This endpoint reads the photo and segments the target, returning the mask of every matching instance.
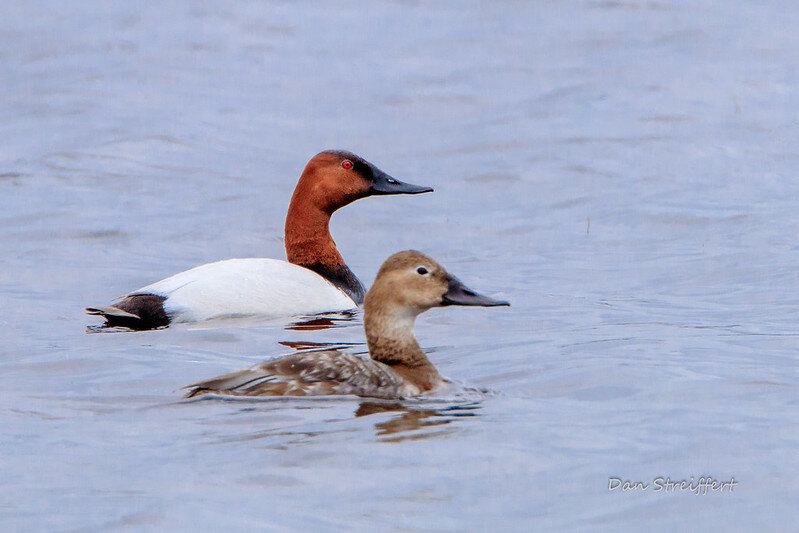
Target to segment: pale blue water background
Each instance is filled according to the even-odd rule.
[[[799,527],[799,91],[799,10],[794,2],[697,2],[570,1],[534,2],[243,2],[230,6],[212,2],[4,2],[0,8],[0,525],[3,531],[212,530],[656,530],[792,531]],[[280,341],[362,342],[359,319],[332,330],[298,331],[271,324],[231,324],[208,330],[175,329],[146,333],[86,334],[83,309],[199,263],[239,256],[283,257],[282,224],[290,193],[307,158],[325,147],[353,149],[399,179],[436,187],[433,196],[363,199],[334,216],[333,235],[349,264],[367,284],[388,254],[411,246],[431,254],[475,289],[513,301],[510,309],[438,309],[419,319],[418,336],[444,375],[494,392],[475,405],[439,404],[371,415],[357,400],[251,403],[212,401],[180,403],[175,388],[292,350]],[[706,495],[607,492],[608,477],[646,481],[705,476],[740,482],[733,493]]]

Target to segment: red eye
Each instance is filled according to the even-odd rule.
[[[353,163],[349,160],[344,160],[341,164],[343,168],[348,170],[352,168],[353,167]]]

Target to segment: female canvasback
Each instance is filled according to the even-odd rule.
[[[363,303],[365,288],[345,263],[329,232],[329,220],[335,211],[361,198],[377,195],[412,194],[432,192],[432,188],[400,182],[364,159],[350,152],[329,150],[319,153],[308,162],[297,184],[290,202],[285,224],[285,244],[288,261],[265,258],[232,259],[201,265],[129,293],[110,306],[85,308],[89,314],[102,315],[106,320],[106,326],[122,326],[137,330],[158,328],[177,322],[197,322],[221,317],[261,315],[267,318],[348,310]]]
[[[432,259],[419,252],[410,250],[394,254],[384,262],[373,285],[367,294],[364,305],[364,323],[370,359],[333,350],[292,354],[262,363],[245,370],[224,375],[184,387],[191,390],[184,397],[189,398],[204,394],[252,397],[265,396],[355,395],[364,397],[399,398],[414,396],[430,391],[442,384],[442,378],[420,347],[413,332],[416,316],[432,308],[452,305],[475,306],[508,306],[508,302],[482,296],[469,289]]]

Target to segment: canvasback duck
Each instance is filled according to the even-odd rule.
[[[224,375],[187,386],[186,398],[209,394],[243,397],[279,396],[353,395],[389,399],[412,397],[435,389],[444,382],[439,373],[419,346],[413,331],[416,316],[432,308],[452,305],[473,306],[506,306],[510,303],[480,295],[469,289],[432,259],[419,252],[410,250],[397,253],[388,258],[379,270],[376,280],[366,296],[364,306],[364,323],[370,359],[334,350],[298,353],[264,362],[248,369]]]
[[[121,326],[139,330],[160,328],[175,322],[196,322],[224,317],[262,315],[266,318],[349,310],[363,303],[365,288],[345,263],[329,232],[329,220],[335,211],[361,198],[377,195],[412,194],[432,192],[432,188],[400,182],[364,159],[350,152],[329,150],[319,153],[309,161],[300,177],[290,202],[285,223],[285,244],[288,262],[269,258],[232,259],[201,265],[139,289],[120,298],[113,305],[86,308],[87,313],[103,316],[106,320],[105,326]]]

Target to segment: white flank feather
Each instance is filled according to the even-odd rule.
[[[229,316],[256,315],[274,317],[348,310],[357,307],[353,300],[325,279],[311,270],[280,260],[265,258],[246,258],[220,261],[199,266],[139,289],[134,293],[149,293],[168,297],[163,306],[174,322],[187,322],[200,321]]]

